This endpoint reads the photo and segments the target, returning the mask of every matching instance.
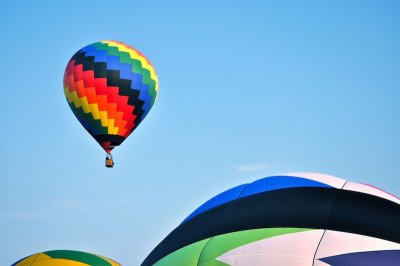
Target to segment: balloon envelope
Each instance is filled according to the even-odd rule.
[[[64,92],[71,109],[82,125],[103,148],[106,152],[110,152],[114,147],[120,145],[135,129],[147,115],[154,103],[158,90],[158,79],[155,71],[149,60],[141,53],[132,47],[123,43],[115,41],[101,41],[89,45],[79,50],[68,62],[64,75]]]
[[[53,250],[39,253],[31,255],[11,265],[12,266],[28,266],[32,265],[37,266],[121,266],[120,264],[112,260],[102,256],[78,251],[64,250]]]
[[[296,173],[269,177],[235,187],[224,192],[209,200],[192,213],[155,248],[141,265],[184,265],[221,266],[225,265],[246,266],[284,266],[288,265],[307,266],[348,265],[356,266],[391,265],[398,265],[400,258],[400,199],[369,185],[351,182],[333,176],[311,173]]]

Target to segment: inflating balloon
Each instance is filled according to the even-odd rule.
[[[120,264],[108,258],[98,255],[78,251],[64,250],[52,250],[31,255],[18,261],[10,266],[58,266],[121,266]]]
[[[149,60],[139,51],[128,45],[115,41],[101,41],[89,45],[79,50],[68,62],[64,75],[64,90],[66,98],[71,109],[82,125],[107,153],[106,166],[111,168],[114,163],[110,153],[113,148],[119,145],[131,134],[147,115],[154,103],[158,92],[158,79],[155,71]]]
[[[369,185],[351,182],[328,175],[309,173],[299,173],[268,177],[251,183],[238,186],[221,193],[201,206],[190,215],[157,246],[144,261],[142,266],[152,265],[157,266],[177,265],[194,266],[221,266],[225,265],[244,266],[286,266],[290,265],[305,266],[351,265],[353,266],[400,265],[400,199],[390,194]]]

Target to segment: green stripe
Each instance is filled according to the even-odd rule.
[[[142,75],[143,79],[143,83],[144,83],[150,86],[150,88],[153,88],[152,91],[153,94],[150,95],[154,96],[155,94],[155,89],[156,81],[151,78],[151,74],[149,69],[143,67],[143,66],[140,60],[133,58],[130,57],[129,53],[123,51],[119,51],[117,47],[108,47],[107,52],[108,55],[115,55],[119,57],[119,61],[120,63],[124,63],[131,64],[132,67],[131,70],[134,74],[135,73]]]
[[[117,47],[113,46],[108,46],[107,53],[108,55],[119,56],[119,52]]]
[[[51,251],[43,252],[43,253],[55,259],[64,259],[85,263],[92,266],[112,266],[111,264],[102,258],[99,257],[95,255],[83,252],[78,251],[58,250],[53,250],[55,251]]]
[[[153,265],[156,266],[171,266],[176,265],[183,266],[193,266],[197,265],[199,258],[201,255],[202,251],[207,243],[209,239],[206,239],[192,244],[176,251],[165,257]]]
[[[131,59],[131,62],[130,63],[132,67],[132,72],[135,73],[142,75],[143,75],[143,69],[142,65],[140,61],[136,59]]]
[[[155,89],[156,86],[154,82],[154,85],[151,85],[149,89],[149,96],[150,94],[152,98],[151,105],[153,105],[154,104],[157,93]]]
[[[130,57],[129,53],[125,52],[119,52],[119,61],[122,63],[131,64],[131,57]]]
[[[151,86],[155,84],[155,81],[151,79],[151,74],[149,70],[147,69],[143,69],[143,83],[147,84],[147,85]]]
[[[202,255],[200,259],[199,264],[203,266],[216,266],[225,265],[215,259],[229,251],[237,248],[260,240],[282,235],[301,232],[309,230],[310,229],[298,228],[265,228],[263,229],[258,229],[242,231],[221,235],[212,238],[212,240],[208,243],[203,251]]]
[[[263,229],[258,229],[234,232],[217,236],[199,241],[184,247],[168,255],[157,262],[154,266],[168,266],[173,265],[198,266],[226,266],[228,265],[215,259],[229,251],[256,241],[282,235],[307,231],[313,229],[297,228],[265,228]]]
[[[108,50],[108,45],[104,43],[98,42],[94,44],[93,45],[97,47],[98,50]]]

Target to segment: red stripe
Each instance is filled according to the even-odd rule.
[[[94,87],[95,85],[94,70],[89,70],[87,71],[83,71],[83,80],[86,88],[87,87]]]
[[[107,78],[94,78],[94,70],[83,71],[83,65],[81,64],[74,66],[75,61],[71,60],[68,64],[64,76],[64,86],[67,86],[71,92],[76,90],[79,98],[83,97],[87,97],[88,103],[93,104],[97,103],[99,111],[107,111],[107,119],[115,119],[114,126],[119,128],[118,133],[116,134],[126,137],[130,134],[135,127],[134,121],[137,116],[132,113],[135,107],[128,104],[128,96],[118,95],[119,91],[118,87],[107,86]],[[135,51],[142,56],[135,48],[127,47]]]
[[[83,69],[83,65],[81,64],[77,65],[75,65],[74,68],[73,72],[75,81],[78,81],[83,80],[83,75],[82,73]]]
[[[64,87],[68,87],[70,92],[73,92],[75,89],[74,78],[73,74],[74,60],[73,60],[69,62],[64,73]]]
[[[118,96],[119,88],[117,87],[107,87],[108,102],[113,103],[117,103],[118,98],[119,94]]]
[[[107,79],[105,78],[97,78],[94,80],[95,84],[96,94],[99,95],[106,95],[107,93]]]
[[[75,60],[71,60],[68,64],[66,70],[67,76],[69,76],[73,74],[74,64],[75,64]]]

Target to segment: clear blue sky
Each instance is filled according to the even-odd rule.
[[[1,42],[0,87],[2,98],[0,109],[1,166],[0,177],[0,265],[8,265],[25,256],[36,252],[55,249],[71,249],[97,253],[114,259],[128,266],[138,265],[157,244],[194,209],[210,197],[230,187],[276,173],[296,171],[322,172],[359,182],[369,183],[400,196],[400,3],[396,1],[88,1],[1,1],[0,6]],[[86,132],[73,115],[64,98],[62,80],[65,65],[75,51],[88,44],[105,39],[115,39],[129,44],[140,50],[151,60],[159,76],[159,95],[153,108],[145,120],[122,146],[114,150],[115,169],[104,168],[104,152]]]

